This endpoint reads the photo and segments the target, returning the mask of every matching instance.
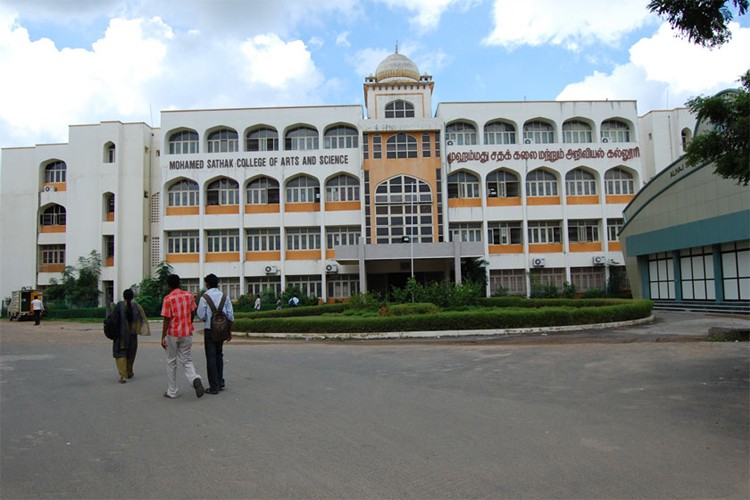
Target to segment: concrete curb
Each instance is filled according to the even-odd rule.
[[[488,337],[518,335],[538,335],[550,333],[578,332],[584,330],[602,330],[630,326],[640,325],[653,322],[656,318],[652,315],[646,318],[618,322],[581,325],[573,325],[550,327],[517,328],[505,329],[469,330],[419,331],[367,333],[309,333],[305,334],[299,333],[267,333],[245,332],[233,332],[234,337],[253,339],[323,340],[379,340],[440,338],[479,337]]]

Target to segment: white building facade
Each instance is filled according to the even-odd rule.
[[[66,266],[95,250],[103,256],[102,301],[110,301],[151,273],[161,260],[169,263],[189,290],[197,291],[207,273],[215,273],[230,297],[295,286],[324,301],[337,301],[367,290],[385,292],[414,276],[420,281],[461,280],[460,264],[468,258],[488,261],[489,291],[528,295],[534,284],[574,284],[577,290],[604,289],[612,273],[624,276],[624,259],[617,233],[623,224],[623,209],[657,168],[663,155],[677,155],[690,119],[685,109],[670,112],[682,122],[668,131],[654,118],[639,119],[634,101],[440,103],[432,115],[433,80],[397,51],[386,58],[364,82],[365,106],[342,106],[162,111],[160,128],[115,122],[71,127],[69,143],[3,149],[1,188],[0,296],[26,285],[43,289]]]

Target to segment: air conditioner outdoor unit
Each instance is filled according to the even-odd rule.
[[[269,266],[265,266],[265,273],[268,274],[276,274],[278,270],[277,271],[277,266],[267,265]]]
[[[327,264],[325,270],[326,268],[326,273],[337,273],[338,271],[338,266],[334,264]]]
[[[605,256],[594,256],[593,259],[593,264],[596,266],[601,266],[606,264],[606,260]]]
[[[602,139],[603,144],[604,143],[608,143],[609,141],[609,139],[605,137],[605,138]]]
[[[532,266],[535,267],[545,267],[546,263],[546,259],[544,258],[539,258],[537,257],[532,259]]]
[[[57,191],[57,188],[54,186],[45,186],[44,189],[45,192],[52,192]]]

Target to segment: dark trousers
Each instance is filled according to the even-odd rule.
[[[207,328],[204,332],[204,343],[206,356],[208,380],[211,389],[218,391],[224,386],[223,369],[223,341],[219,342],[214,342],[211,338],[211,331]]]
[[[39,309],[33,311],[35,325],[39,325],[40,324],[41,314],[41,310],[37,310]]]

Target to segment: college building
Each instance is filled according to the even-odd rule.
[[[623,212],[645,184],[680,157],[695,128],[695,120],[684,108],[638,115],[635,101],[442,102],[433,109],[434,80],[398,51],[385,58],[364,82],[364,106],[356,105],[161,111],[160,127],[112,121],[70,127],[68,143],[2,149],[0,296],[27,285],[42,289],[66,267],[96,249],[102,256],[102,303],[110,301],[151,273],[162,260],[170,264],[190,291],[199,291],[204,275],[214,272],[230,297],[295,286],[325,302],[343,300],[360,291],[385,292],[414,276],[421,281],[461,280],[461,264],[470,258],[487,261],[488,293],[529,294],[533,284],[574,284],[577,290],[604,289],[613,276],[639,293],[644,286],[641,277],[627,279],[620,230],[625,226]],[[662,253],[656,247],[640,246],[638,252]]]

